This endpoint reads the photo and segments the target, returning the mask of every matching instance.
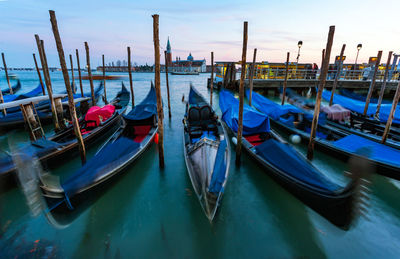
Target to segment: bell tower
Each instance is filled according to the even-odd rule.
[[[169,36],[168,38],[166,50],[167,56],[167,64],[165,64],[169,67],[172,67],[172,56],[171,47],[169,39]]]

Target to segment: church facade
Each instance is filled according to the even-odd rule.
[[[167,58],[166,63],[167,61],[168,70],[171,72],[206,72],[206,61],[205,59],[199,60],[195,60],[192,55],[191,52],[185,61],[180,59],[182,58],[178,57],[177,56],[175,61],[172,60],[172,56],[171,45],[168,37],[166,50],[167,54]]]

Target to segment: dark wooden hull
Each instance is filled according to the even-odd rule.
[[[253,159],[259,163],[262,167],[268,169],[265,172],[279,184],[301,201],[335,225],[343,229],[348,229],[354,217],[354,213],[353,211],[355,200],[354,191],[355,183],[351,183],[339,193],[335,195],[329,195],[307,185],[291,177],[268,162],[254,152],[251,148],[251,144],[249,144],[245,138],[242,138],[242,146],[250,156]],[[234,136],[236,136],[235,132],[225,125]]]

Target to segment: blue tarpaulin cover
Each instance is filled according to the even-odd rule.
[[[337,147],[345,150],[349,152],[354,153],[361,148],[367,148],[371,151],[369,158],[380,162],[394,165],[398,167],[400,166],[400,150],[395,149],[385,145],[369,140],[356,135],[349,135],[332,143]]]
[[[102,150],[91,159],[81,168],[77,171],[71,176],[62,184],[66,197],[72,197],[76,192],[85,187],[89,186],[97,180],[101,176],[106,173],[111,169],[125,161],[127,156],[129,156],[134,152],[140,148],[140,143],[138,143],[129,138],[121,137],[114,142],[105,146]]]
[[[314,115],[310,113],[298,108],[294,105],[288,104],[281,105],[272,101],[265,97],[253,91],[252,96],[252,105],[262,112],[267,115],[272,119],[277,121],[281,121],[281,122],[291,126],[293,125],[292,123],[294,120],[293,116],[289,116],[281,117],[288,114],[304,114],[304,119],[312,123],[313,116]],[[323,126],[326,122],[326,116],[324,113],[320,113],[318,124]],[[249,97],[249,90],[246,90],[246,96]]]
[[[243,118],[243,136],[257,134],[255,133],[269,132],[270,130],[269,120],[267,116],[257,111],[253,108],[247,105],[244,105]],[[239,101],[229,92],[225,90],[222,90],[219,95],[219,103],[222,114],[222,118],[225,122],[235,133],[238,129],[238,121]]]
[[[152,85],[149,92],[143,101],[139,104],[134,107],[128,114],[124,115],[125,119],[134,121],[137,120],[142,120],[147,119],[157,114],[157,109],[155,88]]]
[[[288,145],[277,141],[274,139],[269,139],[256,147],[256,153],[275,167],[279,169],[288,175],[300,181],[312,186],[323,190],[328,193],[332,193],[342,188],[333,182],[320,172],[312,166],[310,164]]]
[[[202,95],[191,85],[190,84],[189,101],[189,105],[196,105],[201,106],[208,105],[208,104]]]
[[[335,94],[333,99],[333,103],[338,104],[350,110],[358,113],[363,114],[365,105],[365,101],[356,100],[343,96],[344,95]],[[382,103],[380,110],[379,117],[382,122],[386,122],[389,116],[391,110],[392,104]],[[369,116],[374,115],[376,111],[377,105],[376,103],[370,103],[368,107],[367,114]],[[397,106],[396,109],[394,118],[392,123],[400,124],[400,106]],[[331,91],[326,90],[322,92],[322,96],[325,100],[330,101]]]
[[[280,105],[257,93],[253,91],[252,96],[252,105],[262,112],[270,117],[274,120],[280,120],[280,117],[289,113],[297,114],[300,113],[305,113],[296,107],[290,104]],[[246,90],[246,95],[248,99],[249,97],[249,90]]]
[[[366,100],[366,96],[361,94],[356,93],[350,90],[343,88],[342,87],[339,91],[342,96],[348,97],[352,99],[359,100],[365,102]],[[378,99],[376,98],[370,98],[370,103],[378,103]],[[384,100],[383,98],[382,103],[384,103],[391,104],[392,102],[388,100]]]
[[[225,180],[226,176],[226,172],[227,162],[224,157],[225,156],[225,152],[227,145],[226,140],[224,140],[220,142],[215,160],[214,168],[211,181],[209,187],[209,192],[216,193],[223,191],[223,190],[222,186]]]

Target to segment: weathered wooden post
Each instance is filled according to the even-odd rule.
[[[379,114],[381,105],[383,98],[384,92],[386,87],[388,72],[389,72],[389,68],[393,51],[389,51],[388,58],[386,64],[384,76],[380,91],[379,98],[376,111],[375,116],[379,118]]]
[[[329,103],[329,106],[332,106],[334,94],[337,86],[338,81],[342,71],[343,57],[346,45],[347,44],[343,44],[340,54],[339,66],[338,67],[337,72],[332,89],[331,90],[331,95]]]
[[[249,105],[251,106],[252,99],[253,83],[253,79],[254,75],[255,67],[256,58],[257,48],[254,49],[253,57],[253,61],[250,69],[249,82],[250,93],[249,98]]]
[[[322,71],[322,67],[324,62],[325,54],[325,49],[323,49],[322,52],[322,57],[320,70]]]
[[[214,72],[214,54],[215,53],[211,52],[211,70],[210,87],[210,106],[212,107],[213,90]]]
[[[381,61],[382,51],[378,51],[377,62],[376,60],[375,67],[373,77],[370,85],[366,101],[363,114],[365,117],[367,114],[368,108],[370,101],[370,99],[373,93],[376,80],[377,75],[380,62]]]
[[[4,53],[1,53],[4,67],[6,78],[10,92],[10,94],[13,94],[13,92],[10,82],[8,74],[7,65],[6,65]]]
[[[45,83],[49,97],[50,103],[55,132],[58,132],[60,129],[58,120],[56,112],[55,103],[53,98],[53,94],[52,90],[51,81],[48,69],[47,63],[47,59],[45,53],[43,40],[40,40],[39,36],[35,33],[35,37],[39,54],[39,55],[41,62],[43,74],[45,81]]]
[[[92,102],[92,106],[94,106],[96,105],[96,101],[94,93],[94,89],[92,75],[91,71],[90,62],[89,47],[87,42],[84,42],[86,53],[86,57],[88,73],[90,83],[91,93]]]
[[[162,99],[160,85],[160,58],[159,35],[159,15],[157,14],[152,15],[153,19],[153,36],[155,55],[155,85],[157,100],[158,125],[159,141],[158,140],[159,152],[159,164],[160,168],[164,168],[164,155],[163,122],[163,114]]]
[[[285,69],[285,76],[284,80],[282,96],[282,100],[281,105],[284,105],[286,96],[287,81],[288,77],[288,68],[289,64],[290,52],[287,52],[287,57]]]
[[[76,92],[75,81],[74,74],[73,61],[71,53],[69,56],[70,60],[71,69],[71,73],[72,89],[74,94],[76,94]]]
[[[65,84],[68,95],[68,100],[70,112],[72,119],[72,123],[74,128],[74,132],[78,142],[82,163],[83,165],[86,161],[86,155],[85,148],[80,129],[75,107],[73,93],[71,87],[67,68],[65,58],[62,44],[58,29],[57,22],[54,10],[49,10],[51,25],[52,23],[52,28],[56,44],[60,62],[61,67],[63,74]]]
[[[45,87],[43,83],[41,75],[37,62],[36,58],[34,53],[33,52],[33,57],[37,73],[38,73],[39,80],[41,85],[43,95],[47,94],[45,92],[45,88],[43,87]],[[43,71],[43,68],[42,69]]]
[[[323,89],[325,85],[326,81],[326,77],[328,70],[331,51],[334,35],[335,30],[335,26],[330,26],[329,31],[324,59],[322,65],[322,69],[320,77],[320,82],[319,86],[316,100],[314,113],[312,123],[309,143],[308,146],[307,158],[311,160],[313,159],[313,155],[315,138],[318,122],[319,115],[320,111],[320,107]]]
[[[102,56],[102,60],[103,70],[102,68],[103,74],[103,78],[104,94],[104,100],[105,104],[108,104],[106,90],[106,85],[105,70],[105,66],[104,53]]]
[[[167,55],[167,51],[164,51],[165,63],[165,68],[166,80],[167,94],[168,102],[168,106],[169,118],[171,118],[171,114],[170,99],[169,85],[168,74],[168,68]]]
[[[239,88],[239,104],[238,125],[237,139],[236,154],[236,165],[238,166],[240,165],[241,147],[242,141],[243,121],[243,117],[244,95],[244,89],[245,71],[246,61],[247,47],[248,33],[247,35],[248,29],[248,22],[246,21],[244,22],[243,41],[242,56],[241,65],[242,69]]]
[[[80,84],[81,96],[84,97],[83,87],[81,73],[80,64],[79,57],[79,53],[77,48],[76,50],[77,66],[78,70],[79,80]]]
[[[132,109],[134,106],[134,94],[133,85],[132,76],[131,59],[131,54],[130,47],[127,47],[128,57],[128,70],[130,86],[131,95],[132,105]]]
[[[384,144],[390,131],[390,129],[395,113],[400,97],[400,83],[399,81],[395,95],[393,99],[391,110],[386,125],[382,138],[381,143]]]

